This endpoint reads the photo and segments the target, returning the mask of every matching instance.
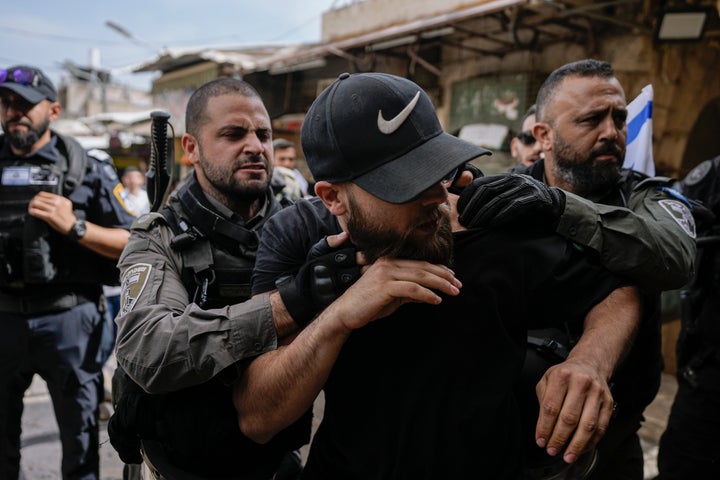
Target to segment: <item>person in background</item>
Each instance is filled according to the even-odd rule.
[[[679,480],[699,478],[720,478],[720,369],[720,156],[701,162],[679,184],[679,190],[690,199],[700,201],[711,213],[704,222],[698,221],[698,251],[695,274],[691,282],[681,290],[681,329],[677,344],[677,375],[678,387],[665,431],[661,437],[658,455],[658,475],[655,480]]]
[[[308,190],[309,186],[308,182],[303,175],[297,168],[297,154],[295,146],[292,142],[282,138],[278,138],[273,141],[274,154],[276,167],[282,167],[278,169],[285,177],[290,176],[291,172],[300,193],[299,198],[307,197],[310,193]]]
[[[469,227],[495,228],[516,223],[527,228],[546,228],[596,252],[598,260],[610,270],[633,280],[642,291],[643,318],[632,349],[613,377],[605,379],[613,384],[612,392],[616,402],[616,412],[607,432],[598,445],[598,465],[592,479],[618,479],[639,480],[643,478],[643,455],[637,432],[643,420],[643,410],[654,398],[660,386],[662,367],[660,328],[660,291],[684,286],[692,275],[695,255],[695,224],[687,200],[673,188],[674,180],[663,177],[649,178],[643,174],[622,168],[627,140],[627,106],[624,92],[609,63],[591,58],[563,65],[548,76],[537,94],[537,121],[532,131],[545,157],[524,169],[515,169],[520,175],[502,175],[479,178],[473,184],[476,208],[470,208],[460,222]],[[551,197],[527,186],[527,176],[559,188],[560,195]],[[547,449],[547,439],[538,438],[538,445]],[[484,202],[480,199],[496,199],[492,202]]]
[[[0,363],[0,477],[10,479],[19,478],[21,450],[20,444],[23,397],[35,374],[39,374],[47,384],[59,426],[62,455],[61,475],[64,480],[97,480],[99,476],[99,455],[98,404],[103,395],[101,366],[105,303],[102,299],[102,284],[117,282],[118,272],[115,263],[127,242],[133,217],[118,196],[121,186],[109,156],[90,156],[75,139],[52,132],[49,125],[60,116],[61,109],[54,86],[44,72],[32,66],[19,65],[0,70],[0,119],[4,133],[0,138],[0,167],[3,171],[0,192]]]
[[[145,176],[137,167],[129,166],[123,172],[121,179],[124,189],[121,195],[129,210],[133,211],[138,216],[149,212],[151,207],[145,187]]]
[[[540,145],[537,143],[532,131],[536,121],[536,105],[533,104],[527,111],[523,117],[521,124],[521,131],[512,138],[510,145],[510,151],[511,155],[518,163],[520,167],[528,167],[541,158],[541,152]]]

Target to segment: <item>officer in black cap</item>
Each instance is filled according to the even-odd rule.
[[[46,381],[54,405],[63,449],[62,479],[97,479],[99,467],[98,444],[98,401],[103,396],[100,347],[104,318],[103,284],[118,284],[118,271],[115,264],[129,237],[129,227],[134,218],[119,198],[121,186],[109,156],[100,152],[91,157],[74,139],[52,132],[48,126],[61,114],[55,87],[45,73],[35,67],[20,65],[0,70],[0,118],[4,133],[0,137],[0,163],[2,187],[0,193],[0,329],[0,428],[1,432],[0,470],[4,478],[17,478],[19,473],[21,420],[24,393],[37,373]]]

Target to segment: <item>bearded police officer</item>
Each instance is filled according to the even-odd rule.
[[[3,171],[0,192],[0,338],[0,432],[0,477],[18,479],[20,458],[20,435],[24,393],[36,372],[46,381],[58,421],[62,446],[62,479],[97,479],[99,466],[98,449],[98,400],[103,397],[100,343],[103,328],[104,302],[101,296],[103,284],[117,284],[118,273],[115,263],[128,239],[128,229],[134,218],[124,207],[119,195],[123,189],[107,154],[99,158],[87,154],[75,140],[50,131],[49,124],[61,115],[55,87],[41,70],[28,66],[16,66],[0,70],[0,117],[4,133],[0,138],[0,167]]]
[[[194,176],[170,199],[168,209],[142,216],[133,227],[131,237],[119,263],[122,277],[121,310],[118,317],[117,360],[136,384],[123,381],[124,389],[109,427],[111,440],[125,462],[140,463],[139,442],[145,461],[156,478],[221,478],[244,479],[296,478],[301,466],[295,450],[310,439],[310,418],[308,414],[296,427],[284,432],[266,445],[255,444],[240,433],[229,387],[237,377],[245,360],[276,348],[279,342],[299,328],[284,310],[277,294],[250,297],[250,278],[264,221],[280,209],[269,185],[273,169],[272,131],[269,116],[259,95],[247,82],[225,77],[204,85],[192,94],[186,109],[186,133],[182,139],[183,150],[194,166]],[[444,268],[439,275],[450,276]]]
[[[524,228],[534,225],[541,225],[597,252],[599,260],[611,270],[633,279],[643,290],[643,318],[634,343],[627,357],[612,378],[616,412],[607,434],[599,444],[599,460],[593,479],[643,479],[643,456],[637,432],[642,422],[644,409],[654,398],[659,388],[662,365],[660,338],[660,290],[682,287],[692,275],[695,255],[695,225],[688,200],[673,188],[674,180],[663,177],[648,178],[645,174],[622,168],[628,134],[626,101],[624,92],[609,63],[587,59],[562,66],[550,74],[541,87],[537,97],[537,122],[532,130],[545,156],[529,167],[515,171],[526,174],[487,177],[476,180],[465,195],[473,199],[459,220],[468,227],[510,225],[516,222]],[[538,444],[552,453],[559,451],[547,430],[538,436]],[[551,196],[525,175],[570,192]],[[576,323],[571,328],[578,336],[583,328]]]
[[[249,283],[260,232],[265,220],[281,208],[268,188],[272,172],[272,131],[269,117],[260,96],[248,83],[225,77],[198,88],[187,103],[186,133],[182,138],[183,150],[194,166],[193,176],[172,197],[163,212],[144,215],[133,225],[130,240],[119,262],[122,288],[116,354],[119,365],[143,390],[125,386],[109,428],[111,439],[127,463],[140,463],[136,441],[141,438],[145,460],[156,475],[172,478],[179,472],[185,478],[225,477],[272,478],[284,456],[308,441],[306,430],[268,448],[257,449],[241,436],[233,421],[230,391],[225,384],[234,381],[240,360],[275,347],[278,337],[292,325],[274,325],[267,297],[242,303],[250,298]],[[259,462],[235,462],[241,451]]]

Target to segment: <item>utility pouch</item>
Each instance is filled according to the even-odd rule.
[[[10,238],[9,234],[4,233],[0,233],[0,287],[6,287],[10,286],[13,270],[13,268],[9,261],[10,257]]]
[[[21,259],[22,253],[22,248],[20,240],[16,236],[11,233],[5,232],[0,232],[0,286],[5,288],[22,286],[22,277],[21,279],[22,265]]]
[[[26,221],[23,228],[23,279],[26,284],[47,284],[55,278],[57,271],[52,259],[50,245],[48,239],[50,234],[49,227],[45,222],[29,216]]]

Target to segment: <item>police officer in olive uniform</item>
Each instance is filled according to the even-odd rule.
[[[98,403],[103,395],[100,346],[104,322],[104,302],[101,285],[118,283],[118,272],[115,263],[127,241],[134,216],[126,210],[119,196],[122,188],[110,159],[106,154],[88,155],[75,140],[52,132],[48,125],[59,116],[61,109],[54,86],[41,70],[28,66],[17,66],[0,70],[0,117],[4,133],[0,138],[0,164],[2,184],[0,191],[0,393],[0,478],[15,479],[19,476],[21,419],[24,393],[36,373],[46,381],[58,421],[62,446],[62,479],[97,479],[99,467],[98,446]]]
[[[245,479],[296,478],[301,468],[296,449],[309,441],[310,415],[294,429],[261,446],[241,435],[231,397],[231,387],[240,372],[243,361],[277,347],[280,338],[298,329],[291,319],[275,320],[268,295],[250,299],[250,280],[261,230],[266,219],[281,209],[269,185],[273,169],[271,121],[260,97],[249,84],[233,78],[220,78],[199,88],[190,98],[186,113],[186,133],[182,139],[183,150],[194,166],[194,175],[170,198],[169,206],[160,212],[144,215],[133,225],[130,240],[119,262],[122,289],[116,352],[119,365],[135,383],[115,378],[124,390],[109,425],[110,440],[127,463],[145,462],[155,478],[178,479],[219,478]]]
[[[538,123],[532,129],[546,156],[531,166],[514,170],[518,175],[487,177],[476,180],[472,187],[477,191],[459,222],[468,226],[496,226],[520,223],[525,228],[536,226],[553,229],[558,233],[597,252],[598,258],[610,271],[627,276],[638,284],[643,293],[643,318],[631,349],[610,380],[617,411],[608,431],[599,443],[599,460],[593,479],[642,479],[643,459],[637,431],[643,419],[642,414],[659,389],[662,367],[660,336],[660,291],[682,287],[692,276],[695,252],[695,225],[688,200],[675,190],[671,179],[662,177],[649,178],[643,174],[622,168],[627,136],[627,112],[624,92],[608,63],[595,60],[583,60],[558,67],[544,82],[537,96]],[[561,197],[548,195],[526,179],[526,175],[567,191]],[[582,324],[569,325],[575,336],[582,334]]]
[[[712,213],[707,222],[698,222],[698,250],[696,274],[692,280],[681,292],[681,330],[677,345],[677,372],[678,388],[670,414],[667,427],[661,439],[658,455],[659,480],[676,480],[694,478],[720,478],[720,370],[720,156],[703,162],[691,171],[680,183],[680,189],[688,198],[701,201]]]

